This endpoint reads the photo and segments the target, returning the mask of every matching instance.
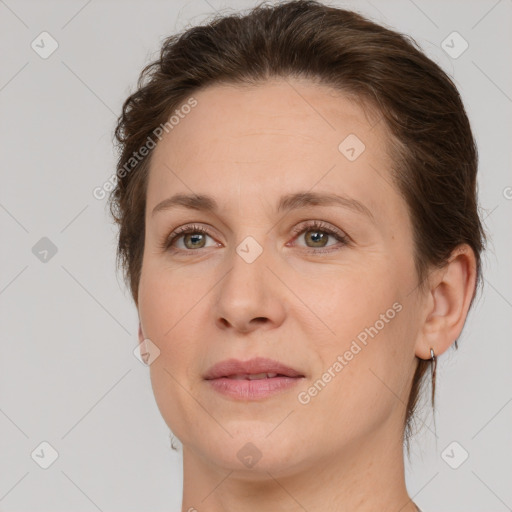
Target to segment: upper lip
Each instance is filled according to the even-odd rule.
[[[203,377],[208,380],[235,375],[240,375],[266,373],[275,373],[291,377],[305,377],[302,373],[278,361],[261,357],[257,357],[246,361],[242,361],[237,359],[227,359],[212,366]]]

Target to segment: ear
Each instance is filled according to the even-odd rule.
[[[430,278],[429,290],[425,300],[425,304],[422,317],[423,319],[416,345],[416,355],[422,359],[431,359],[430,349],[432,348],[436,356],[445,352],[459,336],[463,328],[472,298],[475,292],[476,278],[476,259],[473,251],[468,244],[461,244],[453,251],[447,264],[433,273]]]

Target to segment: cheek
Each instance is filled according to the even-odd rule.
[[[182,380],[190,366],[189,362],[194,356],[194,339],[200,339],[200,333],[194,331],[198,325],[204,325],[204,321],[197,318],[203,315],[201,305],[197,302],[202,293],[198,293],[190,281],[181,279],[175,275],[171,278],[165,271],[151,273],[147,272],[142,274],[139,290],[139,313],[143,327],[144,335],[156,344],[160,351],[160,355],[151,366],[152,377],[158,372],[163,373],[159,380],[172,380],[165,370]],[[172,382],[166,385],[175,386]]]
[[[163,271],[142,273],[139,289],[139,312],[145,336],[150,339],[158,346],[160,353],[150,367],[150,376],[154,397],[161,414],[170,429],[181,439],[186,439],[188,427],[198,419],[193,415],[197,414],[190,393],[195,393],[193,388],[199,376],[193,373],[197,368],[201,357],[194,351],[197,347],[194,342],[204,337],[197,326],[205,324],[197,318],[204,314],[204,309],[197,302],[202,293],[193,293],[194,288],[189,281],[181,279],[175,275],[171,278]]]
[[[320,289],[303,286],[297,291],[316,314],[306,328],[310,331],[303,334],[309,342],[311,351],[318,354],[320,361],[319,374],[315,378],[322,378],[322,373],[330,370],[338,376],[333,379],[337,384],[327,385],[330,389],[323,398],[332,393],[326,403],[332,400],[345,408],[352,399],[368,400],[367,407],[376,406],[373,401],[386,387],[379,381],[379,377],[391,384],[396,375],[400,375],[400,368],[409,360],[403,355],[407,353],[408,327],[401,291],[402,287],[398,273],[383,261],[364,266],[366,271],[359,266],[346,267],[330,275],[326,280],[328,284]]]
[[[146,336],[165,339],[171,335],[193,305],[194,297],[197,302],[197,294],[191,281],[180,278],[179,274],[163,267],[148,263],[143,269],[139,287],[139,312]]]
[[[316,349],[321,353],[322,366],[318,373],[314,375],[309,384],[311,388],[303,390],[312,398],[310,404],[304,406],[304,415],[310,418],[319,418],[315,423],[317,429],[318,424],[330,425],[344,439],[363,437],[378,429],[389,417],[397,407],[402,409],[407,400],[406,377],[409,373],[409,364],[406,356],[407,350],[404,344],[406,326],[402,314],[404,310],[397,311],[391,307],[386,318],[388,323],[379,318],[380,312],[386,315],[387,308],[382,309],[378,303],[366,304],[359,309],[352,305],[350,309],[350,320],[341,318],[335,326],[337,337]]]
[[[302,279],[295,279],[294,292],[311,309],[308,313],[313,323],[326,334],[322,337],[323,343],[336,349],[341,348],[366,329],[379,321],[379,328],[381,315],[391,309],[388,316],[394,317],[393,304],[399,300],[401,284],[395,270],[391,268],[386,259],[376,254],[373,258],[355,258],[351,261],[328,269],[321,266],[303,274]]]

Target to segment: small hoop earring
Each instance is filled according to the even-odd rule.
[[[430,348],[431,360],[432,365],[431,366],[431,370],[432,376],[433,378],[436,370],[437,362],[437,358],[433,349],[434,348]]]
[[[430,348],[431,358],[431,368],[432,390],[432,405],[434,408],[435,390],[436,373],[437,365],[437,358],[433,349],[434,348]]]

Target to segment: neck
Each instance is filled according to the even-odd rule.
[[[331,453],[301,463],[300,467],[287,468],[267,467],[257,464],[249,471],[240,471],[240,465],[234,463],[232,468],[213,465],[210,459],[206,459],[187,445],[183,445],[183,489],[182,512],[190,512],[206,510],[210,512],[251,512],[257,510],[281,510],[289,512],[376,512],[414,512],[418,510],[408,495],[405,483],[402,439],[393,440],[388,428],[373,432],[335,454]]]

